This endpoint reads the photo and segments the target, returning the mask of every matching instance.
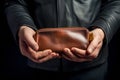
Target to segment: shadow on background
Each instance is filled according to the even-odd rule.
[[[18,77],[26,75],[25,73],[26,73],[27,70],[28,72],[26,64],[25,61],[26,63],[26,58],[21,55],[18,48],[17,47],[17,46],[14,41],[12,34],[7,24],[7,23],[4,12],[4,0],[0,0],[0,78],[7,78],[11,77],[20,76]]]
[[[13,39],[13,37],[9,28],[7,24],[7,22],[5,18],[4,9],[3,5],[4,1],[2,0],[0,2],[0,37],[1,35],[0,42],[0,52],[1,50],[0,54],[1,64],[0,68],[1,66],[0,74],[3,74],[1,75],[0,76],[5,76],[7,77],[14,76],[12,77],[17,76],[25,76],[27,71],[28,71],[27,68],[25,61],[26,63],[26,58],[21,55],[18,48],[17,47]],[[109,59],[109,65],[108,80],[118,80],[120,79],[119,76],[117,75],[119,67],[118,68],[119,58],[118,54],[120,53],[120,48],[119,50],[120,44],[120,30],[118,30],[118,31],[111,41],[110,45],[109,46],[110,50]],[[119,79],[117,79],[118,77]]]
[[[110,51],[108,61],[109,62],[108,75],[108,80],[120,80],[120,78],[118,74],[120,69],[119,65],[120,61],[119,63],[120,59],[120,55],[119,57],[120,51],[120,28],[117,33],[115,35],[111,41],[109,45],[109,53]]]

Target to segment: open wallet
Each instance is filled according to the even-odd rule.
[[[46,49],[50,49],[55,52],[62,52],[64,48],[69,48],[71,49],[72,47],[76,47],[84,50],[87,49],[87,48],[89,44],[93,39],[93,34],[89,32],[90,31],[86,28],[82,27],[68,27],[66,28],[45,28],[37,30],[35,35],[34,36],[35,41],[38,43],[39,47],[39,51],[45,50]]]

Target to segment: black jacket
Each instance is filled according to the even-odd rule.
[[[105,42],[102,48],[98,57],[91,62],[82,62],[84,63],[73,62],[63,59],[54,59],[40,64],[32,62],[33,61],[28,61],[28,64],[33,67],[38,68],[44,69],[58,71],[56,70],[71,71],[75,71],[93,67],[103,64],[107,61],[107,54],[108,54],[107,50],[107,46],[113,36],[119,27],[120,23],[120,0],[6,0],[6,7],[5,11],[9,26],[15,38],[20,27],[20,26],[25,25],[26,25],[36,30],[40,28],[51,27],[61,27],[78,26],[82,26],[87,28],[91,28],[93,26],[97,26],[101,28],[105,33]]]

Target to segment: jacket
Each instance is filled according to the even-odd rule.
[[[57,71],[61,70],[64,71],[78,71],[94,67],[104,64],[107,60],[108,52],[107,46],[110,41],[119,27],[120,23],[120,0],[6,0],[5,9],[5,13],[7,18],[8,24],[16,40],[17,33],[21,25],[26,25],[36,30],[41,28],[52,27],[62,27],[77,26],[81,26],[91,29],[91,27],[96,26],[100,28],[104,31],[105,35],[105,38],[104,43],[98,57],[92,61],[90,62],[74,62],[63,59],[53,59],[43,63],[38,64],[28,60],[28,65],[32,67],[37,68],[48,70]]]

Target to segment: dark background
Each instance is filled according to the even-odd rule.
[[[25,73],[28,73],[27,67],[25,62],[26,58],[22,56],[19,52],[19,49],[18,49],[16,44],[15,43],[11,32],[7,24],[6,15],[5,17],[4,8],[4,0],[0,0],[0,78],[4,77],[2,78],[5,79],[3,78],[18,77],[22,77],[28,74]]]
[[[6,76],[6,78],[11,77],[15,77],[13,76],[18,77],[25,76],[27,71],[27,67],[25,62],[26,58],[22,56],[19,52],[19,49],[18,49],[16,44],[15,43],[11,32],[7,24],[7,23],[4,12],[4,1],[2,0],[0,0],[0,76],[5,78]],[[108,71],[109,69],[108,74],[108,80],[118,80],[120,79],[119,76],[119,69],[118,64],[119,66],[119,61],[120,59],[118,54],[120,54],[120,30],[118,30],[118,31],[115,35],[111,41],[109,45],[110,51],[109,57],[108,60],[109,64]]]

